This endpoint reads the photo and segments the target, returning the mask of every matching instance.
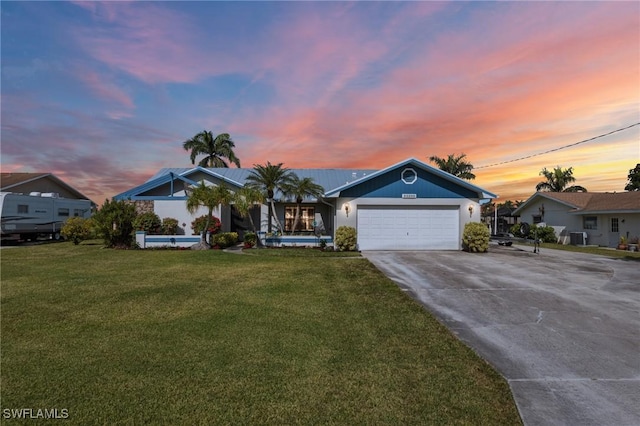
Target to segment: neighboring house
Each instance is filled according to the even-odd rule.
[[[532,224],[544,223],[549,226],[553,226],[562,243],[586,244],[610,247],[617,247],[621,236],[630,239],[640,237],[640,191],[615,193],[567,192],[536,192],[513,213],[520,216],[520,221]],[[586,236],[585,242],[581,236]]]
[[[497,196],[470,183],[415,159],[411,158],[381,170],[313,169],[290,169],[300,177],[309,177],[326,190],[323,198],[304,200],[302,212],[303,231],[312,236],[319,233],[333,237],[337,228],[344,225],[357,228],[359,250],[444,249],[461,250],[462,231],[467,222],[480,222],[480,200],[487,201]],[[187,212],[185,186],[204,181],[214,185],[225,184],[233,191],[243,186],[252,169],[194,167],[189,169],[163,169],[145,183],[115,196],[116,200],[132,200],[162,217],[176,218],[184,233],[191,233],[190,223],[196,217],[206,213],[204,208],[192,215]],[[295,212],[295,200],[286,199],[282,194],[276,193],[276,213],[287,234],[290,230]],[[236,216],[233,208],[216,209],[215,214],[221,219],[224,231],[244,231],[248,225]],[[268,209],[265,204],[253,212],[254,223],[261,224],[262,233],[266,231]]]
[[[488,225],[492,235],[503,233],[509,233],[512,226],[518,223],[518,216],[513,215],[517,207],[500,206],[496,211],[494,203],[489,205],[484,205],[483,211],[482,222]]]
[[[51,173],[0,173],[0,191],[27,194],[34,193],[50,193],[57,194],[61,198],[90,200],[89,198]],[[95,207],[95,203],[91,203]]]

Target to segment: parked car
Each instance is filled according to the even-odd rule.
[[[507,246],[511,246],[513,243],[512,239],[514,238],[514,235],[510,233],[497,233],[497,234],[491,237],[491,239],[497,241],[499,245]]]

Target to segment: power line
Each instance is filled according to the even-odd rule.
[[[505,164],[523,160],[542,155],[568,148],[581,144],[619,132],[623,131],[636,126],[640,125],[640,122],[629,125],[629,126],[622,128],[600,135],[594,137],[570,144],[556,148],[522,157],[514,159],[477,167],[474,167],[474,169],[479,169],[491,167]]]

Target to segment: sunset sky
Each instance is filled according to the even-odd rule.
[[[484,167],[568,145],[640,122],[640,2],[21,2],[1,1],[1,172],[52,172],[98,203],[145,181],[163,167],[190,167],[189,155],[181,143],[203,130],[231,134],[243,167],[279,161],[291,168],[384,168],[412,156],[428,163],[429,156],[466,153],[477,177],[473,183],[508,200],[524,200],[534,192],[541,168],[574,167],[575,182],[591,191],[623,191],[629,171],[640,161],[640,126],[553,153],[491,167]]]

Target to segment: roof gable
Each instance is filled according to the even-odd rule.
[[[73,198],[90,200],[89,198],[73,187],[51,173],[30,173],[22,172],[12,173],[2,173],[0,176],[0,182],[1,190],[7,192],[30,192],[34,191],[45,192],[56,192],[66,198]]]
[[[433,167],[414,158],[411,158],[331,190],[325,194],[329,197],[398,197],[405,193],[418,198],[496,198],[497,196],[453,175]]]

